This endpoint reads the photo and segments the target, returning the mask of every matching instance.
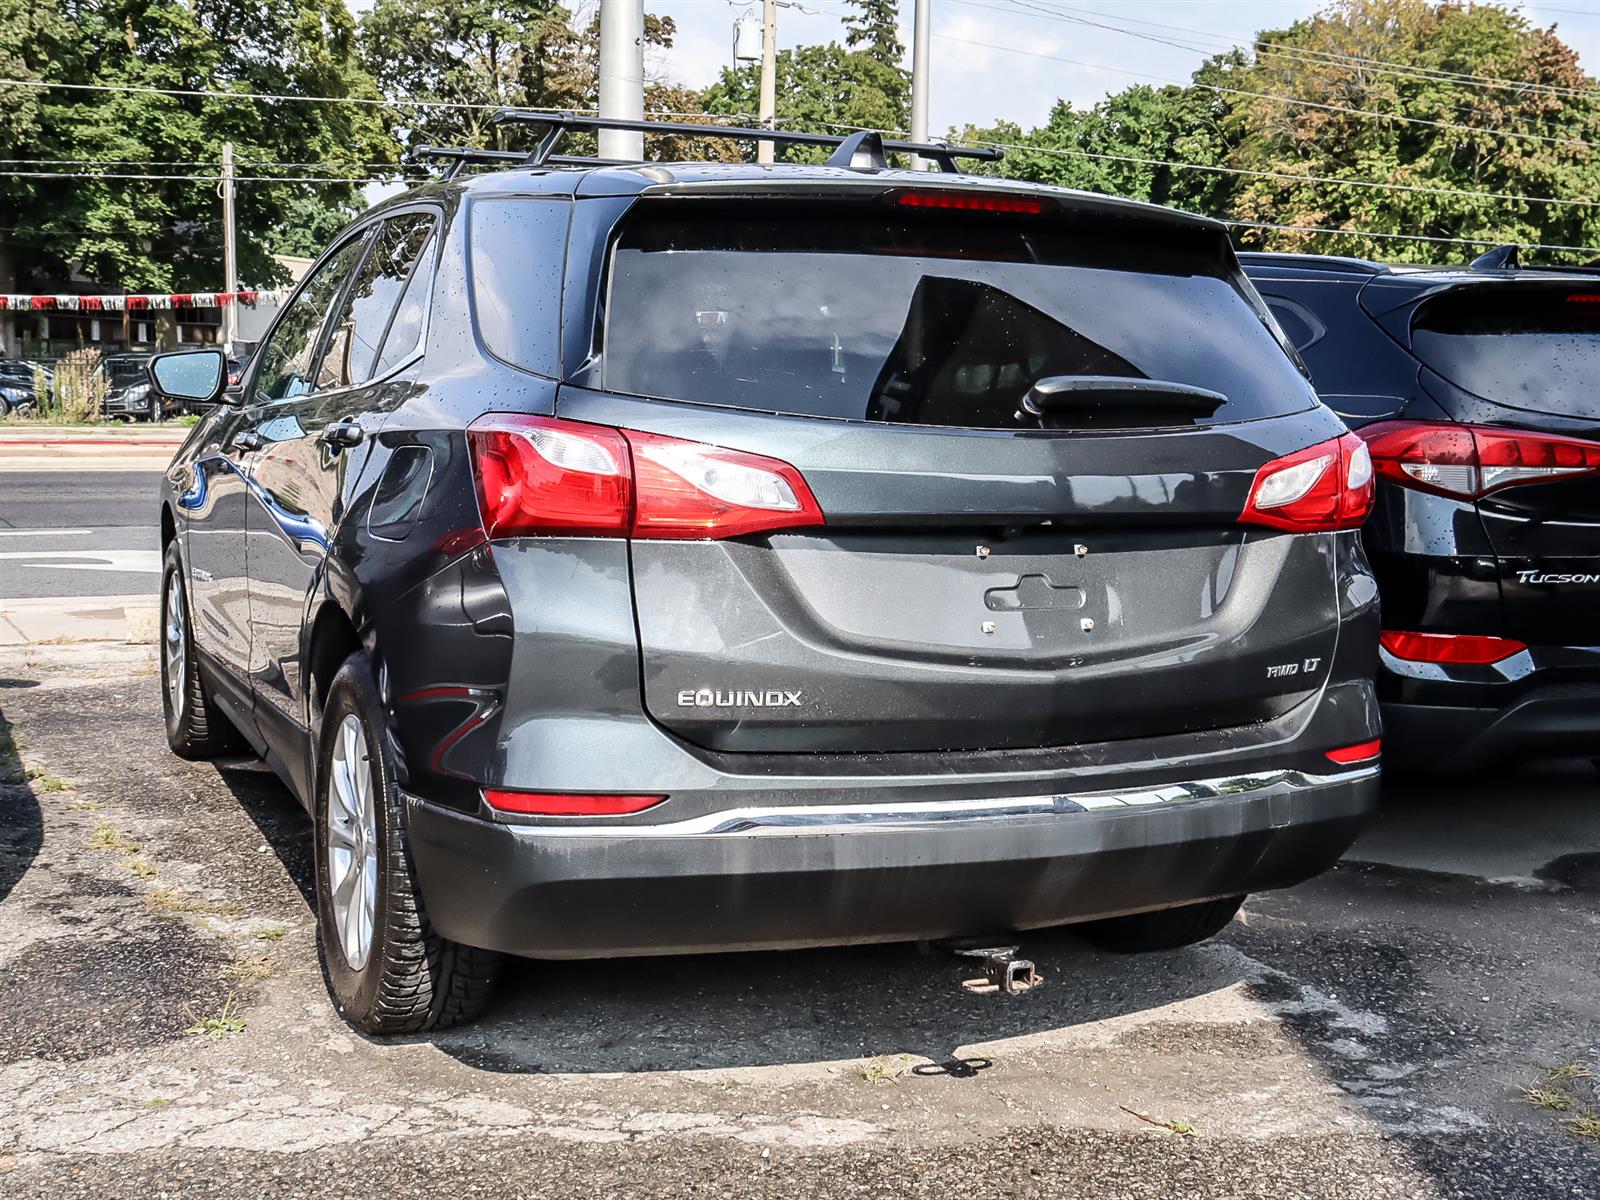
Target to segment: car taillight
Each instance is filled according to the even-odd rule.
[[[901,207],[925,209],[1038,215],[1045,211],[1045,204],[1042,199],[1023,196],[953,190],[938,191],[908,191],[897,194],[896,203]]]
[[[824,516],[800,472],[787,463],[763,456],[659,435],[549,417],[490,413],[468,427],[485,534],[490,538],[533,535],[620,536],[661,539],[708,540],[824,523]]]
[[[1346,765],[1377,759],[1381,753],[1381,739],[1372,739],[1361,743],[1326,751],[1325,756],[1334,763]]]
[[[1409,488],[1460,499],[1474,500],[1506,488],[1600,472],[1600,443],[1568,437],[1473,425],[1425,422],[1393,421],[1366,426],[1359,433],[1370,449],[1377,475]]]
[[[1298,532],[1349,530],[1360,528],[1371,510],[1374,490],[1372,466],[1365,443],[1350,433],[1266,463],[1257,472],[1239,522]]]
[[[483,793],[486,803],[496,811],[521,815],[546,816],[619,816],[642,812],[665,801],[665,795],[620,795],[536,793],[494,789],[485,789]]]
[[[1392,656],[1409,661],[1445,664],[1470,664],[1483,665],[1497,663],[1525,650],[1527,645],[1519,640],[1483,635],[1446,634],[1385,630],[1380,633],[1380,644]]]

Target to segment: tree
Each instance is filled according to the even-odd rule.
[[[899,38],[896,0],[847,0],[856,12],[845,18],[846,46],[853,50],[864,45],[864,52],[882,65],[898,68],[904,56],[905,48]]]
[[[0,89],[0,157],[105,164],[83,168],[101,174],[205,176],[197,179],[47,179],[0,175],[0,207],[9,219],[0,230],[0,260],[9,260],[17,282],[81,270],[106,285],[137,290],[210,290],[222,286],[220,206],[213,181],[223,140],[233,140],[242,166],[238,200],[240,278],[266,286],[286,278],[270,254],[304,247],[308,235],[324,236],[358,209],[368,163],[392,163],[395,154],[372,103],[309,103],[169,94],[204,91],[321,96],[376,101],[376,92],[355,59],[354,22],[339,0],[0,0],[0,52],[9,76],[51,83],[130,85],[164,89],[164,94],[18,87]],[[329,176],[327,185],[248,181],[251,176],[301,176]],[[79,169],[40,163],[43,171]]]

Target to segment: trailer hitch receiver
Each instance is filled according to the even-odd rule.
[[[981,995],[1003,994],[1014,995],[1026,993],[1043,985],[1044,980],[1032,961],[1016,957],[1017,946],[964,949],[958,951],[959,955],[979,960],[982,972],[980,976],[964,980],[961,986],[969,992]]]

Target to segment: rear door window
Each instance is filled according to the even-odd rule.
[[[1462,389],[1494,402],[1528,410],[1593,419],[1600,416],[1600,394],[1594,382],[1600,377],[1600,285],[1521,283],[1456,287],[1420,305],[1412,323],[1413,352],[1429,367]]]
[[[603,387],[617,392],[793,414],[910,424],[998,429],[1039,427],[1019,406],[1032,384],[1049,376],[1107,376],[1168,381],[1220,392],[1227,399],[1211,414],[1174,423],[1237,421],[1298,411],[1315,403],[1314,394],[1273,334],[1216,231],[1124,219],[892,210],[884,206],[688,201],[643,205],[614,248],[604,333]]]

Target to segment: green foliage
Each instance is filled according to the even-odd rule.
[[[354,19],[338,0],[0,0],[0,56],[7,74],[49,82],[376,98],[354,55]],[[234,141],[243,174],[299,175],[304,168],[250,168],[249,163],[339,164],[393,161],[377,109],[361,105],[229,101],[221,98],[15,87],[0,90],[0,148],[4,157],[125,162],[95,170],[131,174],[208,174],[216,169],[223,140]],[[221,209],[214,185],[204,180],[70,180],[0,176],[0,210],[17,218],[0,227],[0,240],[34,276],[60,276],[75,266],[106,284],[137,290],[220,288]],[[270,257],[305,228],[308,198],[323,211],[347,218],[359,203],[359,188],[347,182],[313,188],[291,183],[244,183],[237,192],[240,278],[259,285],[279,282],[283,274]],[[148,166],[176,161],[193,167]]]
[[[1433,243],[1298,231],[1313,228],[1591,246],[1600,245],[1600,208],[1540,203],[1540,199],[1594,199],[1600,192],[1600,104],[1572,49],[1514,11],[1488,5],[1430,4],[1423,0],[1341,0],[1286,30],[1263,32],[1253,53],[1237,51],[1206,61],[1186,87],[1135,86],[1082,110],[1060,103],[1044,125],[1025,134],[1013,127],[965,130],[964,137],[1016,143],[999,170],[1009,175],[1123,195],[1297,230],[1241,229],[1238,240],[1245,246],[1366,255],[1402,262],[1462,257]],[[1361,187],[1338,182],[1352,178],[1397,186]],[[1488,130],[1518,131],[1530,137],[1506,138]],[[1514,86],[1483,83],[1481,76],[1510,80]],[[1408,189],[1454,189],[1465,196]],[[1166,168],[1153,159],[1193,165]]]
[[[881,64],[891,67],[898,67],[906,50],[898,35],[897,0],[847,0],[855,12],[845,18],[846,35],[845,42],[851,50],[864,46],[864,52]]]

